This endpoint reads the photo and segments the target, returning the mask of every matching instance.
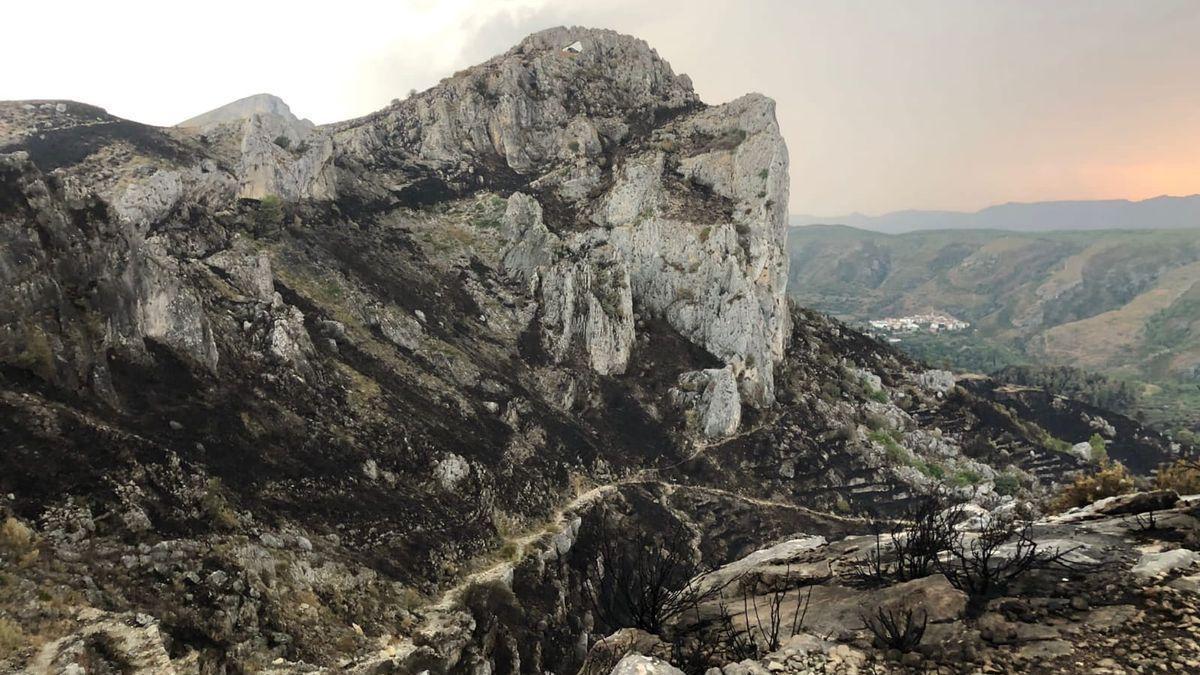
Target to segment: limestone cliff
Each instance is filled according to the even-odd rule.
[[[616,266],[617,285],[629,284],[636,314],[664,319],[683,336],[727,364],[741,396],[725,405],[727,412],[744,402],[759,408],[774,402],[774,369],[783,354],[789,329],[784,292],[786,277],[787,152],[770,99],[755,94],[713,108],[700,103],[687,76],[678,75],[642,41],[608,31],[553,29],[531,36],[510,51],[377,114],[332,129],[338,163],[369,171],[375,199],[418,192],[452,193],[478,185],[510,188],[523,219],[541,221],[552,206],[552,220],[506,229],[510,250],[527,278],[538,267],[543,305],[576,281],[561,276],[595,276],[597,266]],[[563,359],[573,333],[599,373],[623,372],[633,327],[617,288],[609,305],[622,315],[567,306],[589,329],[552,328],[555,360]],[[726,414],[723,423],[700,425],[704,435],[736,431],[737,421]],[[611,248],[613,252],[563,265],[561,257],[581,258],[580,249]],[[574,231],[574,246],[544,240]],[[702,398],[701,418],[713,415]],[[528,195],[544,205],[531,209]],[[563,51],[577,41],[580,51]],[[550,313],[564,311],[551,301]],[[355,191],[367,190],[359,179]]]

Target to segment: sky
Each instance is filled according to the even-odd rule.
[[[740,0],[447,0],[279,2],[213,0],[185,4],[112,0],[13,1],[4,9],[6,29],[0,44],[0,99],[66,98],[99,105],[117,116],[167,126],[246,95],[268,91],[286,100],[296,114],[321,123],[356,117],[507,49],[528,33],[558,24],[605,27],[640,36],[692,81],[706,103],[722,103],[754,90],[772,96],[791,155],[791,212],[821,215],[918,209],[972,210],[1007,201],[1130,198],[1200,193],[1200,2],[1193,0]]]

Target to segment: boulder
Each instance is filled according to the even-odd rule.
[[[587,657],[577,675],[607,675],[627,656],[631,654],[643,655],[648,654],[666,655],[671,650],[659,637],[635,628],[623,628],[608,636],[597,641],[588,652]]]
[[[612,670],[610,675],[684,675],[683,672],[663,660],[634,653],[626,655]]]
[[[1174,490],[1157,490],[1145,492],[1139,492],[1105,498],[1094,503],[1091,508],[1095,513],[1105,515],[1131,515],[1172,508],[1179,500],[1179,496]]]
[[[707,438],[721,438],[733,434],[739,426],[741,417],[741,399],[738,392],[736,379],[730,367],[687,372],[680,376],[678,386],[670,391],[676,404],[695,413],[690,425],[694,431]]]
[[[164,645],[157,622],[144,614],[113,614],[87,607],[77,614],[78,625],[72,632],[41,647],[28,667],[30,673],[61,673],[84,672],[77,664],[82,663],[90,664],[89,672],[122,672],[170,675],[176,672]]]
[[[1173,550],[1155,553],[1144,553],[1130,571],[1134,574],[1144,578],[1152,578],[1164,575],[1175,570],[1188,568],[1200,560],[1200,553],[1187,549],[1182,548]]]
[[[910,609],[914,610],[914,614],[922,611],[929,622],[934,623],[952,621],[962,617],[965,612],[968,599],[965,593],[953,587],[943,574],[936,574],[894,585],[881,590],[875,598],[878,607],[887,611],[903,613]]]

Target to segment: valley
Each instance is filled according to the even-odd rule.
[[[955,334],[915,335],[898,344],[920,359],[963,371],[990,372],[1010,365],[1050,365],[1074,367],[1129,383],[1141,393],[1130,409],[1164,430],[1197,429],[1200,421],[1195,405],[1200,395],[1200,240],[1188,230],[1037,232],[942,230],[890,235],[837,226],[809,226],[789,230],[789,293],[800,302],[865,327],[877,316],[940,312],[971,322],[971,329]]]

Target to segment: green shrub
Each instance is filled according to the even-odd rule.
[[[956,472],[951,482],[955,485],[961,487],[979,484],[982,480],[982,476],[975,472],[970,470],[964,470]]]
[[[1098,433],[1094,433],[1088,441],[1091,446],[1091,460],[1098,464],[1105,464],[1108,460],[1108,456],[1105,439]]]
[[[914,467],[923,474],[931,478],[938,480],[944,479],[945,475],[945,468],[936,462],[927,462],[920,460],[914,460]]]
[[[1045,446],[1050,450],[1062,453],[1069,453],[1073,447],[1071,443],[1062,440],[1052,436],[1047,435],[1044,441]]]
[[[912,463],[912,458],[908,451],[894,439],[892,435],[883,430],[878,430],[868,433],[868,439],[883,446],[888,456],[893,462],[906,465]]]
[[[1020,490],[1021,486],[1020,480],[1017,475],[1010,473],[1005,473],[997,476],[994,480],[994,488],[997,494],[1004,496],[1010,496],[1014,495]]]
[[[281,135],[274,138],[274,143],[279,147],[285,149],[289,148],[291,142],[289,138],[285,135]]]
[[[283,209],[283,202],[278,196],[272,195],[267,195],[258,201],[254,213],[254,222],[257,227],[261,229],[278,227],[283,221],[284,214]]]

